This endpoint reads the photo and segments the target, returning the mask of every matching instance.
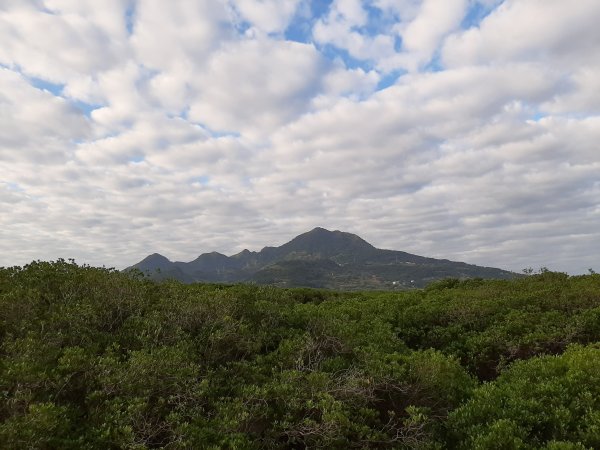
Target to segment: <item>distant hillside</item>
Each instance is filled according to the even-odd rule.
[[[379,289],[402,289],[423,287],[433,281],[449,277],[460,278],[511,279],[519,274],[499,269],[424,257],[400,251],[378,249],[356,235],[339,231],[331,231],[318,227],[296,237],[280,247],[266,247],[258,252],[245,250],[235,255],[228,256],[215,252],[202,254],[190,262],[172,262],[162,255],[153,254],[125,270],[138,269],[156,279],[174,278],[186,283],[197,282],[244,282],[275,285],[285,287],[311,287],[350,290]]]

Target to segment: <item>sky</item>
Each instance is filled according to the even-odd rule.
[[[600,0],[101,0],[0,0],[0,266],[22,265],[38,259],[74,258],[78,263],[123,268],[156,251],[172,260],[189,261],[205,252],[233,253],[279,245],[317,226],[355,233],[377,247],[518,271],[543,267],[578,275],[600,265]]]

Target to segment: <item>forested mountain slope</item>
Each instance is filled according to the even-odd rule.
[[[155,279],[174,279],[184,282],[248,282],[286,287],[310,287],[346,290],[401,289],[425,287],[430,282],[448,277],[469,278],[510,279],[519,275],[496,268],[484,267],[458,262],[424,257],[400,251],[378,249],[354,234],[338,231],[331,231],[319,227],[300,235],[280,247],[265,247],[260,252],[243,251],[230,257],[216,252],[202,254],[191,262],[172,262],[162,255],[156,254],[151,255],[125,270],[138,269]]]
[[[416,291],[353,293],[243,285],[160,283],[111,270],[86,267],[61,261],[0,269],[0,442],[5,449],[235,448],[240,449],[459,448],[464,449],[533,448],[564,449],[600,448],[600,275],[571,277],[549,272],[509,281],[445,280]]]

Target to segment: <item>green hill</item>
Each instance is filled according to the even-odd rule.
[[[156,279],[174,279],[184,282],[248,282],[286,287],[308,287],[350,290],[410,289],[423,287],[433,281],[449,277],[464,278],[508,279],[520,276],[505,270],[419,256],[399,251],[378,249],[354,234],[338,231],[331,231],[319,227],[300,235],[280,247],[265,247],[259,252],[243,251],[230,257],[216,252],[202,254],[192,262],[172,262],[162,255],[153,254],[127,269],[138,269]]]
[[[422,290],[398,292],[346,292],[304,289],[284,289],[268,286],[159,282],[113,270],[60,262],[36,262],[24,267],[0,268],[0,441],[2,449],[300,449],[414,449],[600,449],[600,275],[570,277],[550,272],[512,280],[441,280]]]

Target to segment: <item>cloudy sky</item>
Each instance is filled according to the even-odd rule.
[[[514,270],[543,266],[575,274],[600,265],[600,0],[105,0],[0,0],[0,266],[19,265],[38,259],[75,258],[78,262],[122,268],[156,251],[174,260],[190,260],[213,249],[228,254],[280,244],[316,226],[354,232],[378,247]]]

